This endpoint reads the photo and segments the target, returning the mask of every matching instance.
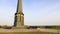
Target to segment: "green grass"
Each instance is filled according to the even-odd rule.
[[[60,30],[60,28],[45,28],[47,29],[51,29]]]
[[[56,34],[58,33],[54,33],[42,32],[12,32],[10,33],[0,33],[1,34]]]

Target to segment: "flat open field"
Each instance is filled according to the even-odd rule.
[[[47,29],[51,29],[60,30],[60,26],[59,28],[45,28]]]
[[[60,30],[56,30],[50,29],[39,28],[37,29],[0,29],[1,34],[2,33],[6,32],[4,33],[9,32],[45,32],[56,33],[60,32]]]
[[[0,33],[1,34],[56,34],[58,33],[54,33],[42,32],[8,32],[10,33],[7,32],[5,33]]]
[[[37,29],[0,29],[0,34],[58,34],[58,30],[49,29],[39,28]]]

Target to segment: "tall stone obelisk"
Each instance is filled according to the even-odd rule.
[[[24,15],[22,11],[22,0],[18,0],[17,11],[15,14],[15,17],[14,26],[19,28],[23,26],[24,26]]]

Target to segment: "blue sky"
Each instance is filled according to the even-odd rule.
[[[60,0],[24,0],[22,1],[22,5],[24,16],[24,24],[27,25],[60,25]],[[17,5],[17,0],[0,0],[0,25],[13,25],[14,21],[14,14],[16,13]]]

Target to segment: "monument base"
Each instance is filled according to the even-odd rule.
[[[26,29],[28,27],[22,26],[18,27],[12,27],[12,29]]]

